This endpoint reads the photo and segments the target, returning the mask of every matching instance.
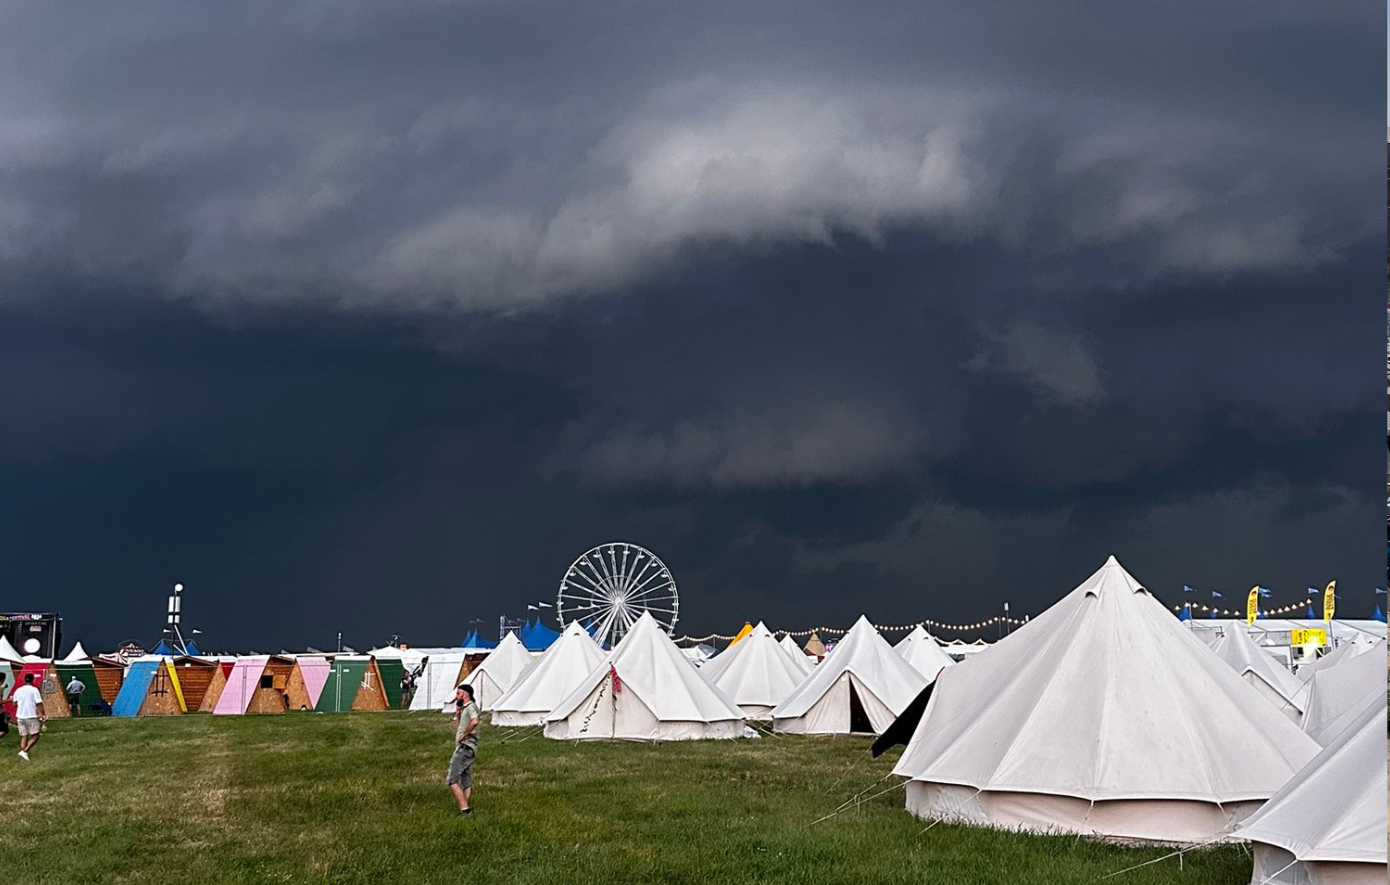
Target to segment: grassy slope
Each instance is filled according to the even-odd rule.
[[[608,882],[809,883],[1083,883],[1162,854],[1159,850],[1127,850],[1066,838],[1043,838],[924,824],[906,813],[897,790],[813,827],[811,822],[889,772],[890,760],[869,760],[866,740],[775,737],[759,741],[572,745],[486,727],[478,756],[476,815],[457,819],[442,781],[451,744],[446,716],[388,713],[228,718],[205,716],[115,721],[91,719],[53,722],[28,765],[14,757],[14,732],[0,747],[7,824],[0,836],[0,868],[6,881],[34,885],[81,882],[160,883],[381,882],[438,883]],[[1239,847],[1189,854],[1181,870],[1172,859],[1116,878],[1123,885],[1244,885],[1250,863]]]

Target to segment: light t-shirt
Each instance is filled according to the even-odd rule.
[[[480,719],[481,715],[480,709],[475,702],[470,701],[460,710],[456,732],[456,741],[476,749],[478,738],[476,728],[465,737],[464,732],[474,719]]]
[[[32,685],[23,685],[15,691],[12,699],[16,706],[16,719],[33,719],[38,718],[36,706],[42,702],[42,696],[40,691]]]
[[[79,680],[74,679],[67,685],[66,690],[69,695],[80,695],[85,689],[85,684]]]

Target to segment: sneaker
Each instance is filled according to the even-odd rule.
[[[472,810],[470,806],[470,808],[462,809],[459,812],[459,816],[467,816],[472,814]]]
[[[30,761],[30,758],[27,752],[22,750],[18,752],[18,756],[22,759],[26,761]]]

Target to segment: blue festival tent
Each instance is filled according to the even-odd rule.
[[[530,651],[544,651],[559,638],[561,634],[543,624],[538,619],[533,623],[528,621],[523,627],[518,637],[526,649]]]
[[[1372,618],[1383,623],[1387,621],[1387,617],[1378,604],[1377,603]]]
[[[468,633],[460,647],[466,649],[493,649],[497,645],[480,637],[475,628]]]

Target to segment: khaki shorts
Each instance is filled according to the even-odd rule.
[[[472,782],[472,771],[476,749],[470,745],[459,745],[450,760],[446,785],[451,786],[457,783],[461,789],[470,789]]]
[[[17,719],[17,728],[20,736],[30,736],[39,734],[41,729],[41,724],[39,719],[35,718]]]

